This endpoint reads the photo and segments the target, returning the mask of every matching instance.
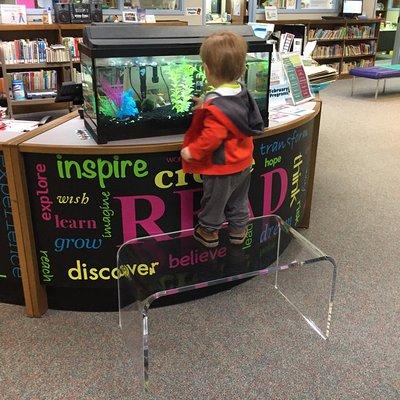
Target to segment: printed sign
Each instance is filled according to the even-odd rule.
[[[186,15],[189,16],[201,16],[202,14],[202,8],[200,7],[186,7]]]
[[[115,288],[118,275],[116,264],[117,250],[123,243],[134,238],[193,228],[197,220],[196,214],[199,210],[202,188],[200,175],[185,174],[182,170],[179,152],[170,153],[106,155],[24,154],[38,263],[43,284],[57,287]],[[251,215],[256,216],[276,213],[293,226],[298,225],[302,218],[308,184],[313,126],[312,122],[284,134],[255,140],[254,156],[255,160],[249,197]]]
[[[0,4],[0,22],[4,24],[27,24],[26,9],[26,5],[16,5],[4,4]]]
[[[290,93],[289,86],[286,84],[279,84],[281,85],[276,85],[270,86],[269,97],[269,108],[270,110],[277,106],[287,104],[287,99],[291,98],[290,97]]]
[[[294,105],[309,101],[314,98],[311,92],[308,79],[304,69],[300,54],[291,53],[291,54],[281,54],[283,67],[290,89],[291,95]]]
[[[0,302],[4,302],[18,304],[23,304],[23,296],[20,275],[19,259],[17,249],[16,237],[11,207],[11,202],[6,174],[6,171],[3,153],[0,150],[0,250]]]

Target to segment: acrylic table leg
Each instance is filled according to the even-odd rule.
[[[351,96],[353,96],[354,90],[355,78],[357,77],[353,76],[352,83],[351,92]]]
[[[143,310],[143,372],[144,384],[144,388],[146,392],[149,392],[149,357],[148,336],[148,320],[147,309]]]
[[[384,93],[385,93],[386,87],[386,79],[384,79],[383,92]]]
[[[375,94],[375,100],[376,100],[378,96],[379,86],[380,79],[377,79],[376,89]]]

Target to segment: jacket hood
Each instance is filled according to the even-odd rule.
[[[259,109],[255,101],[247,89],[243,85],[241,90],[238,94],[234,95],[223,96],[215,92],[208,93],[213,96],[212,99],[207,102],[215,106],[228,117],[241,133],[247,136],[258,136],[264,134],[264,123]]]

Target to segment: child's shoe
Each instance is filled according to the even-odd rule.
[[[213,248],[218,246],[219,244],[219,237],[218,230],[216,230],[210,231],[198,224],[195,228],[193,235],[195,239],[205,246],[209,248]]]
[[[242,229],[233,229],[229,228],[229,239],[232,244],[236,244],[239,245],[243,244],[246,238],[247,234],[247,227],[246,227]]]

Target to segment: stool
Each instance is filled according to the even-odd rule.
[[[246,241],[240,245],[231,244],[228,237],[228,230],[225,225],[219,232],[219,245],[214,248],[206,248],[193,238],[193,229],[135,239],[124,244],[120,248],[117,255],[119,308],[119,323],[128,349],[135,366],[136,381],[143,381],[145,390],[150,392],[149,381],[149,331],[148,316],[151,303],[156,299],[189,291],[196,291],[209,286],[269,275],[273,275],[273,293],[283,297],[286,303],[293,308],[311,329],[324,339],[329,337],[337,270],[335,260],[324,253],[276,215],[251,218],[248,224]]]
[[[369,79],[373,79],[377,80],[376,88],[375,93],[375,100],[378,96],[379,86],[380,79],[384,79],[383,93],[385,93],[386,85],[386,79],[400,77],[400,69],[396,66],[389,66],[383,67],[375,66],[373,67],[365,67],[367,68],[360,67],[354,68],[350,70],[349,74],[353,76],[351,94],[353,97],[355,78],[357,77],[361,77]]]

